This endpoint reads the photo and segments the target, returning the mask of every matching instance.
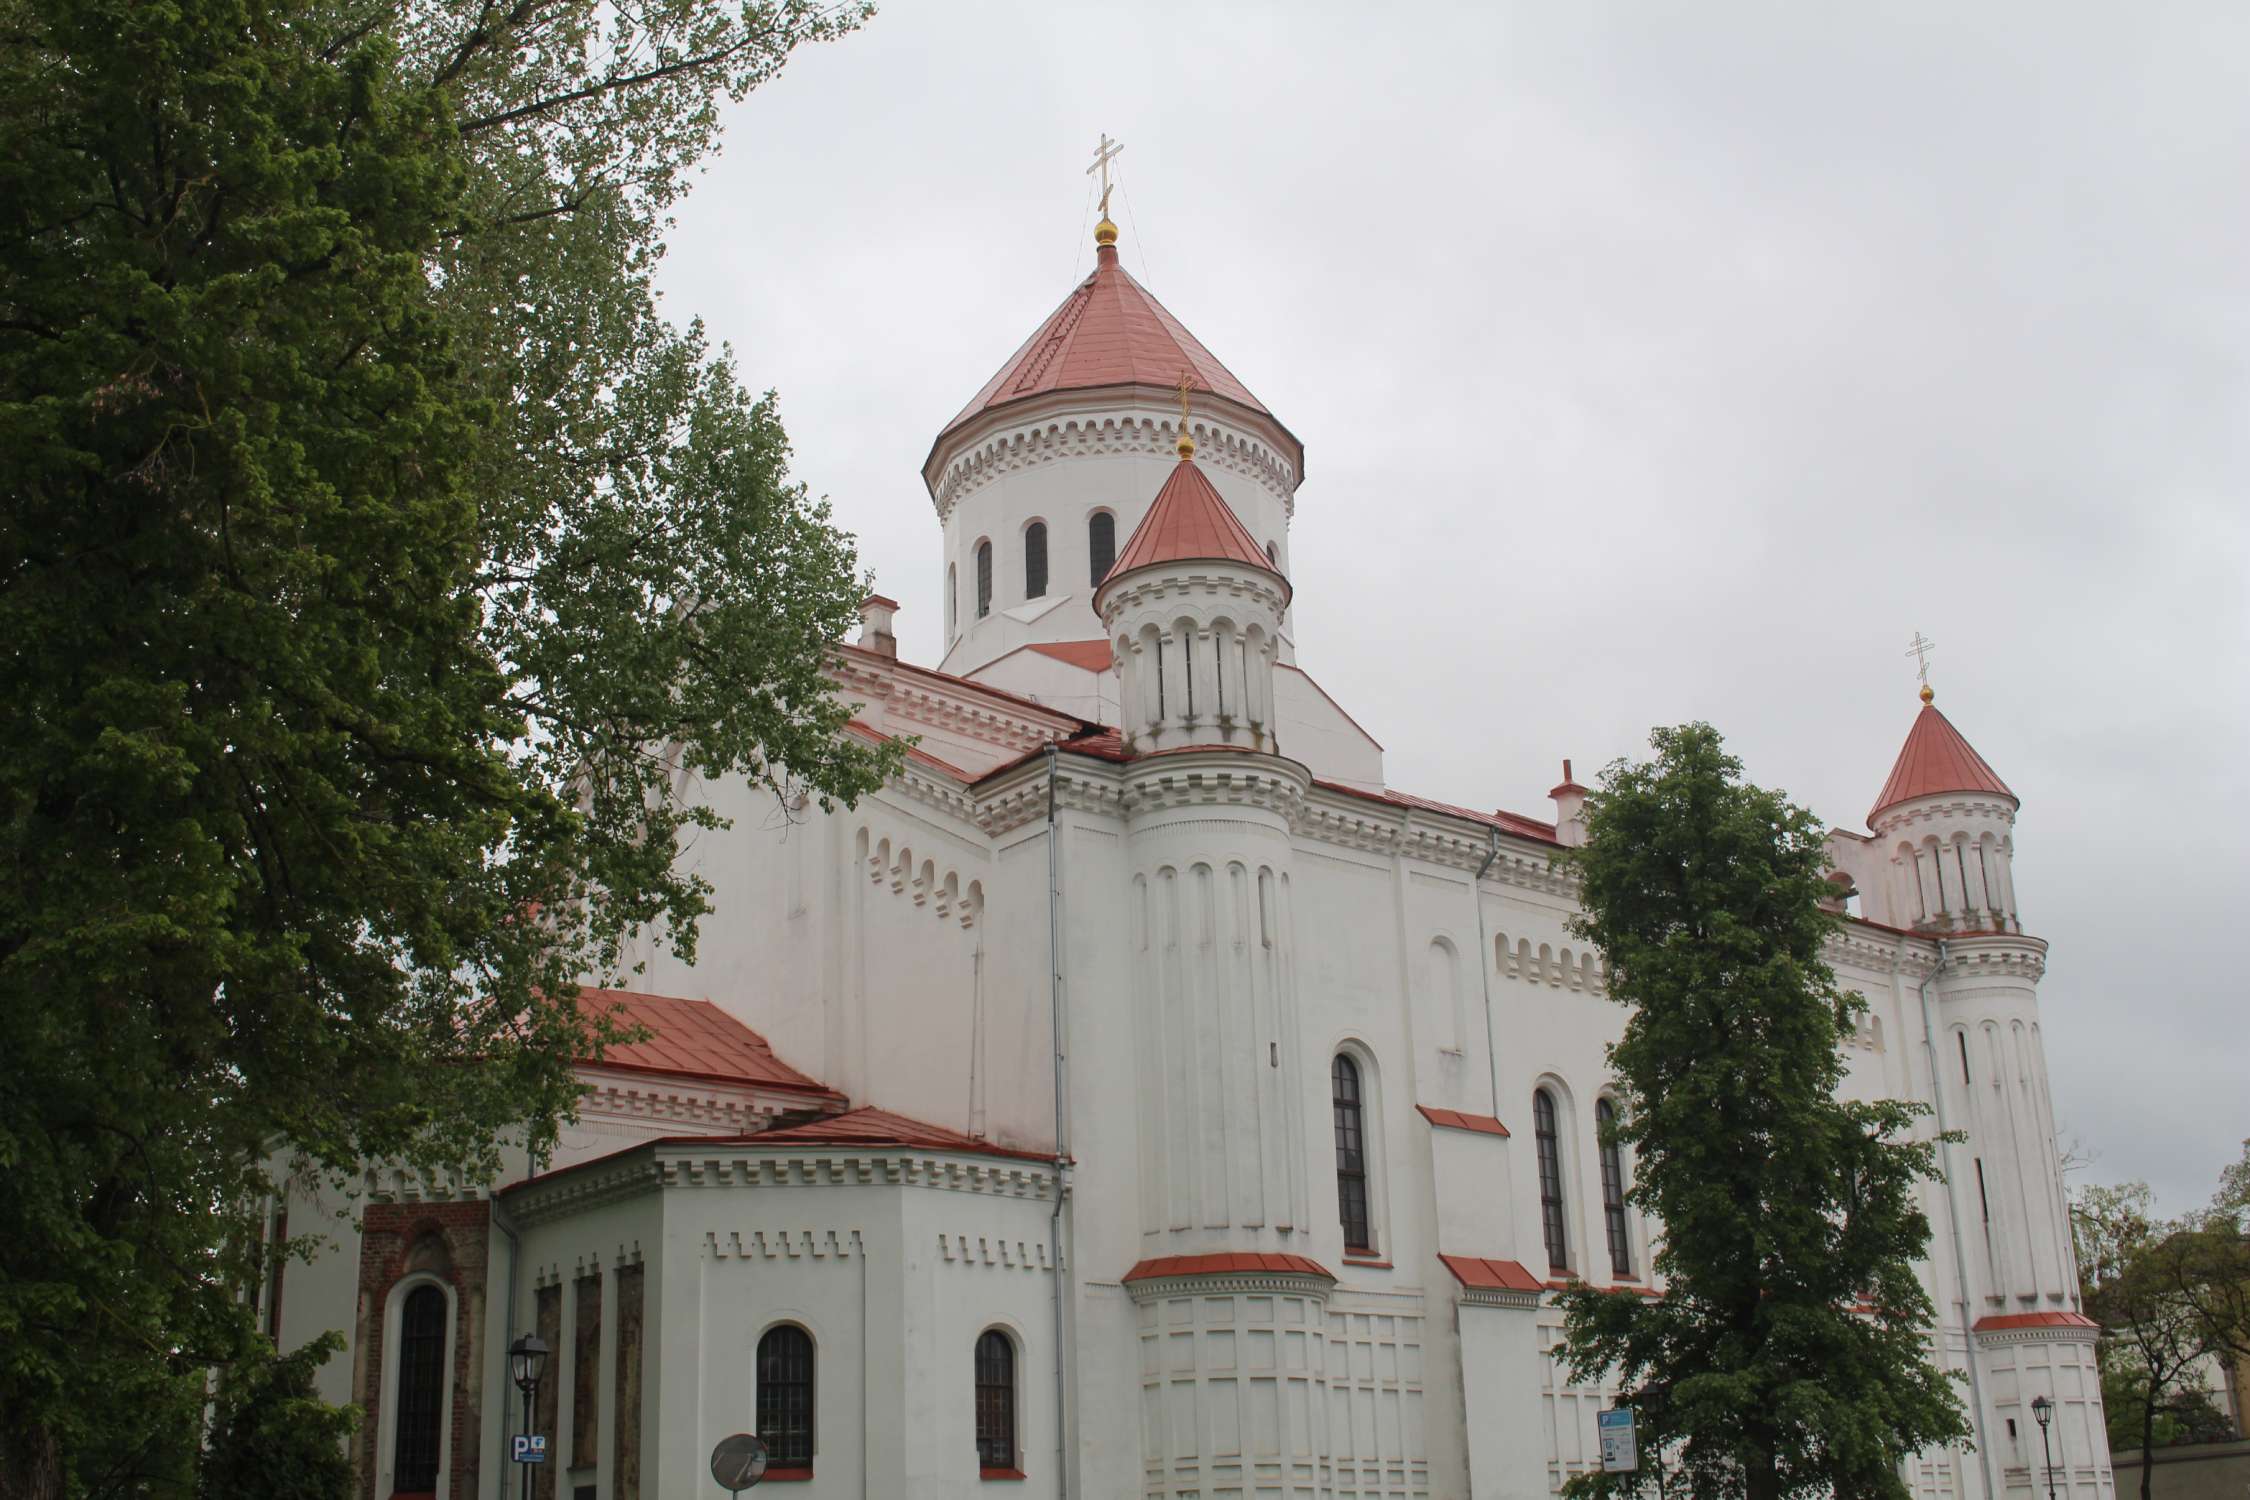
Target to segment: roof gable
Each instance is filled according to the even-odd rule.
[[[730,1082],[841,1099],[830,1089],[781,1061],[763,1037],[709,1001],[603,989],[583,989],[580,994],[581,1004],[626,1026],[646,1029],[651,1034],[643,1040],[612,1045],[601,1059],[578,1059],[587,1066]]]

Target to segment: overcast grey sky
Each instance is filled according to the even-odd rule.
[[[1930,634],[1939,704],[2023,799],[2016,866],[2027,925],[2053,942],[2042,998],[2059,1126],[2096,1157],[2080,1180],[2149,1179],[2169,1210],[2200,1205],[2250,1132],[2250,1009],[2240,928],[2250,909],[2250,503],[2250,8],[2240,4],[1832,5],[949,5],[893,0],[861,35],[801,57],[730,116],[727,146],[682,212],[664,282],[673,317],[701,316],[739,351],[746,381],[779,389],[800,476],[831,497],[900,615],[902,651],[934,662],[940,623],[938,527],[917,470],[935,433],[1091,266],[1085,164],[1100,132],[1120,137],[1124,263],[1305,441],[1309,458],[1292,540],[1300,662],[1385,745],[1391,784],[1427,796],[1544,816],[1563,755],[1585,770],[1643,749],[1650,725],[1708,718],[1762,780],[1859,829],[1917,709],[1908,636]]]

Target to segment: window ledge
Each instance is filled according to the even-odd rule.
[[[984,1466],[980,1468],[980,1479],[988,1481],[1023,1481],[1027,1477],[1024,1472],[1017,1468]]]
[[[808,1482],[814,1478],[814,1472],[811,1466],[777,1466],[768,1468],[762,1478],[761,1483],[790,1482]]]
[[[1393,1262],[1387,1259],[1347,1255],[1341,1260],[1344,1265],[1368,1269],[1393,1269]]]

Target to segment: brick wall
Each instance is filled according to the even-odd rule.
[[[375,1492],[383,1456],[376,1451],[381,1438],[382,1401],[387,1363],[385,1310],[392,1289],[406,1275],[425,1271],[450,1285],[454,1294],[447,1488],[454,1500],[474,1500],[480,1467],[484,1311],[490,1242],[488,1205],[481,1201],[431,1204],[369,1204],[364,1207],[358,1282],[356,1345],[364,1354],[354,1365],[359,1387],[354,1397],[365,1411],[356,1448],[359,1500],[391,1500]]]

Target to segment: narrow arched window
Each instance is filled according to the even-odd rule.
[[[975,556],[976,568],[976,617],[981,619],[989,615],[992,595],[992,553],[991,544],[988,540],[978,542]]]
[[[1007,1335],[997,1330],[988,1330],[977,1339],[974,1358],[976,1441],[980,1467],[989,1470],[1013,1470],[1016,1466],[1016,1378],[1014,1345]]]
[[[1270,563],[1278,572],[1278,557],[1276,544],[1270,541],[1265,544],[1265,553]]]
[[[1614,1139],[1615,1111],[1611,1101],[1603,1098],[1596,1105],[1597,1124],[1601,1135],[1600,1158],[1606,1233],[1613,1273],[1620,1278],[1632,1276],[1631,1256],[1624,1200],[1624,1182],[1620,1148]]]
[[[434,1491],[437,1485],[444,1386],[446,1299],[439,1287],[425,1284],[408,1293],[401,1308],[398,1367],[394,1491],[405,1493]]]
[[[1535,1140],[1543,1235],[1551,1269],[1559,1271],[1568,1269],[1568,1261],[1557,1112],[1551,1092],[1543,1088],[1535,1091],[1533,1103]]]
[[[948,563],[946,577],[945,620],[947,638],[949,645],[957,630],[957,565]]]
[[[1047,591],[1048,571],[1047,542],[1047,530],[1044,523],[1034,521],[1024,532],[1025,595],[1027,599],[1043,597]]]
[[[756,1433],[767,1446],[770,1464],[776,1468],[810,1469],[814,1459],[814,1351],[810,1335],[796,1325],[782,1324],[769,1329],[760,1339],[756,1355]]]
[[[1115,561],[1115,517],[1107,512],[1097,512],[1089,518],[1088,527],[1089,573],[1091,585],[1097,586],[1104,580]]]
[[[1337,1054],[1332,1066],[1332,1090],[1340,1217],[1346,1250],[1373,1252],[1367,1178],[1362,1077],[1357,1063],[1348,1055]]]

